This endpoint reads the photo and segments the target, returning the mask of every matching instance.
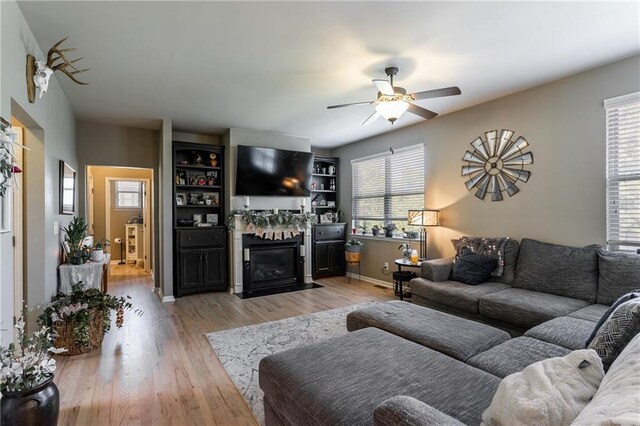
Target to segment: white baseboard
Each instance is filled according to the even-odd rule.
[[[346,274],[346,276],[352,279],[356,279],[360,278],[362,281],[366,281],[371,283],[374,284],[379,285],[390,288],[393,288],[393,284],[388,282],[373,278],[365,276],[360,276],[359,278],[358,274],[352,273],[350,272]]]
[[[175,296],[165,296],[163,297],[162,298],[162,303],[171,303],[176,301],[174,297]]]

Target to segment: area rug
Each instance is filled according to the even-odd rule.
[[[258,369],[259,363],[262,358],[275,353],[342,335],[347,333],[346,324],[346,315],[354,310],[370,304],[369,302],[297,317],[206,334],[210,344],[231,378],[249,405],[260,424],[264,424],[263,391],[259,388],[258,377]]]

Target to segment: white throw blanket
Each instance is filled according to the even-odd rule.
[[[491,404],[483,414],[482,425],[489,426],[518,426],[569,425],[589,402],[597,390],[604,376],[604,372],[601,359],[593,349],[574,351],[564,357],[552,358],[535,363],[527,367],[521,372],[505,377],[500,384],[494,396]],[[584,368],[578,368],[582,364]]]

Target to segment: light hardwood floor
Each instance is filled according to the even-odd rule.
[[[204,334],[211,332],[297,316],[369,301],[382,301],[394,299],[392,289],[354,280],[350,284],[342,277],[319,280],[324,288],[243,300],[228,293],[209,293],[184,297],[171,304],[162,304],[151,290],[152,285],[149,277],[113,275],[109,282],[109,293],[116,295],[130,295],[135,306],[144,310],[144,314],[139,318],[131,312],[126,313],[124,326],[119,330],[114,327],[105,337],[102,348],[87,354],[70,357],[57,356],[58,366],[55,380],[62,396],[59,425],[256,425],[255,419],[210,346]]]

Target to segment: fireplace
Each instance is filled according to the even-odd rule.
[[[244,287],[242,292],[246,295],[251,295],[257,292],[266,294],[271,291],[288,288],[304,287],[304,248],[302,235],[284,240],[268,240],[249,234],[244,234],[242,238],[243,250],[243,279]]]

